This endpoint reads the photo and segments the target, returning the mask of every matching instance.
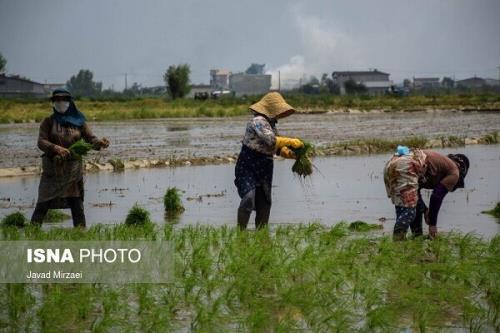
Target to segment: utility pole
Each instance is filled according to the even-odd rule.
[[[281,92],[281,83],[280,76],[280,72],[278,69],[278,91]],[[500,66],[499,69],[500,71]]]
[[[127,84],[127,73],[125,73],[125,89],[126,91],[128,87]]]

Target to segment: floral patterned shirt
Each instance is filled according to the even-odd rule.
[[[272,156],[276,153],[276,137],[278,134],[277,130],[275,126],[275,121],[270,121],[263,116],[258,115],[248,122],[243,140],[242,139],[242,144],[254,151],[267,155]]]

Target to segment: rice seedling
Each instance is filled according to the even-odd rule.
[[[82,157],[86,155],[90,150],[94,149],[93,145],[84,141],[85,140],[81,139],[74,143],[68,148],[71,153],[72,158],[77,159],[82,159]]]
[[[147,210],[140,206],[136,203],[129,211],[126,218],[125,223],[126,225],[133,226],[143,225],[151,223],[150,217],[150,213]]]
[[[14,212],[4,217],[1,222],[2,225],[5,226],[24,227],[28,220],[24,215],[23,213],[19,212]]]
[[[169,188],[168,188],[164,196],[163,200],[164,204],[165,212],[170,215],[175,215],[183,212],[185,209],[182,204],[180,190],[175,187],[171,187]]]
[[[53,223],[62,222],[71,218],[71,215],[65,213],[57,209],[49,209],[43,221],[43,222],[48,223]]]
[[[490,210],[485,211],[481,212],[484,214],[488,214],[493,216],[497,218],[500,218],[500,202],[498,202],[494,208]]]
[[[3,330],[26,331],[187,331],[210,332],[233,331],[308,331],[370,332],[433,331],[496,331],[499,327],[500,304],[498,258],[500,254],[500,236],[485,240],[473,235],[449,234],[432,241],[421,239],[394,243],[391,238],[370,233],[353,235],[346,222],[329,227],[319,224],[285,226],[242,233],[235,228],[194,225],[179,228],[168,225],[158,227],[151,223],[140,227],[95,225],[84,231],[65,228],[44,229],[28,227],[0,233],[0,240],[96,240],[163,239],[173,243],[175,266],[173,282],[168,284],[132,284],[12,285],[0,284],[0,320]]]
[[[296,159],[292,167],[292,172],[297,174],[300,177],[304,178],[311,175],[313,171],[313,166],[310,158],[311,158],[314,153],[314,146],[311,142],[303,141],[304,145],[302,148],[297,149],[293,149],[296,156]]]
[[[368,231],[377,230],[383,229],[383,226],[379,224],[370,224],[363,221],[357,221],[353,222],[349,224],[349,230],[354,231],[364,232]]]
[[[109,160],[109,162],[113,167],[113,169],[116,173],[116,171],[123,171],[125,169],[125,165],[123,161],[120,159],[113,159]]]

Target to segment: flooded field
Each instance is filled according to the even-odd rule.
[[[180,226],[188,224],[235,225],[235,215],[239,200],[233,183],[234,175],[234,165],[207,166],[130,170],[121,173],[105,172],[93,173],[86,176],[85,205],[88,225],[99,223],[122,223],[130,207],[137,202],[152,212],[153,221],[165,224],[162,197],[168,187],[175,186],[184,191],[183,200],[186,210],[176,222]],[[304,183],[291,174],[292,161],[275,161],[273,204],[271,215],[271,224],[284,224],[307,223],[317,221],[327,225],[335,224],[342,220],[349,221],[361,220],[372,223],[382,223],[385,232],[391,232],[394,222],[394,208],[385,194],[382,173],[383,166],[389,155],[319,158],[313,160],[317,169],[311,178]],[[500,199],[500,147],[496,145],[490,146],[479,145],[456,149],[440,150],[444,152],[461,152],[467,154],[472,162],[466,181],[466,189],[449,194],[445,199],[440,213],[439,226],[442,231],[458,230],[465,232],[474,232],[489,237],[497,233],[500,226],[492,216],[480,212],[492,208]],[[36,199],[39,177],[0,178],[0,217],[19,209],[30,216]],[[63,224],[71,226],[71,219]],[[430,193],[425,193],[424,199],[428,199]]]
[[[96,135],[109,137],[111,144],[109,150],[91,155],[103,162],[115,157],[124,160],[133,159],[164,159],[173,158],[208,157],[231,154],[239,152],[240,143],[248,117],[225,118],[161,119],[137,121],[101,122],[91,124]],[[278,126],[282,135],[288,135],[302,137],[318,145],[346,141],[363,138],[400,138],[415,135],[420,135],[429,137],[450,135],[474,137],[493,131],[500,131],[500,112],[471,112],[443,111],[425,112],[395,112],[387,113],[373,112],[350,114],[320,114],[296,115],[281,122]],[[0,125],[0,168],[24,166],[40,165],[40,152],[36,147],[39,124],[32,124],[8,124]]]

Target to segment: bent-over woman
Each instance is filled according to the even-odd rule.
[[[464,179],[467,174],[469,166],[469,159],[464,154],[450,154],[446,156],[434,151],[416,149],[411,151],[406,147],[398,147],[398,151],[386,164],[384,170],[384,180],[387,194],[391,199],[396,209],[396,221],[393,234],[395,240],[404,240],[409,227],[415,237],[422,235],[422,216],[429,227],[429,236],[433,238],[437,235],[437,218],[443,200],[448,192],[453,192],[458,188],[464,188]],[[421,188],[432,190],[428,208],[425,204],[420,193]]]

